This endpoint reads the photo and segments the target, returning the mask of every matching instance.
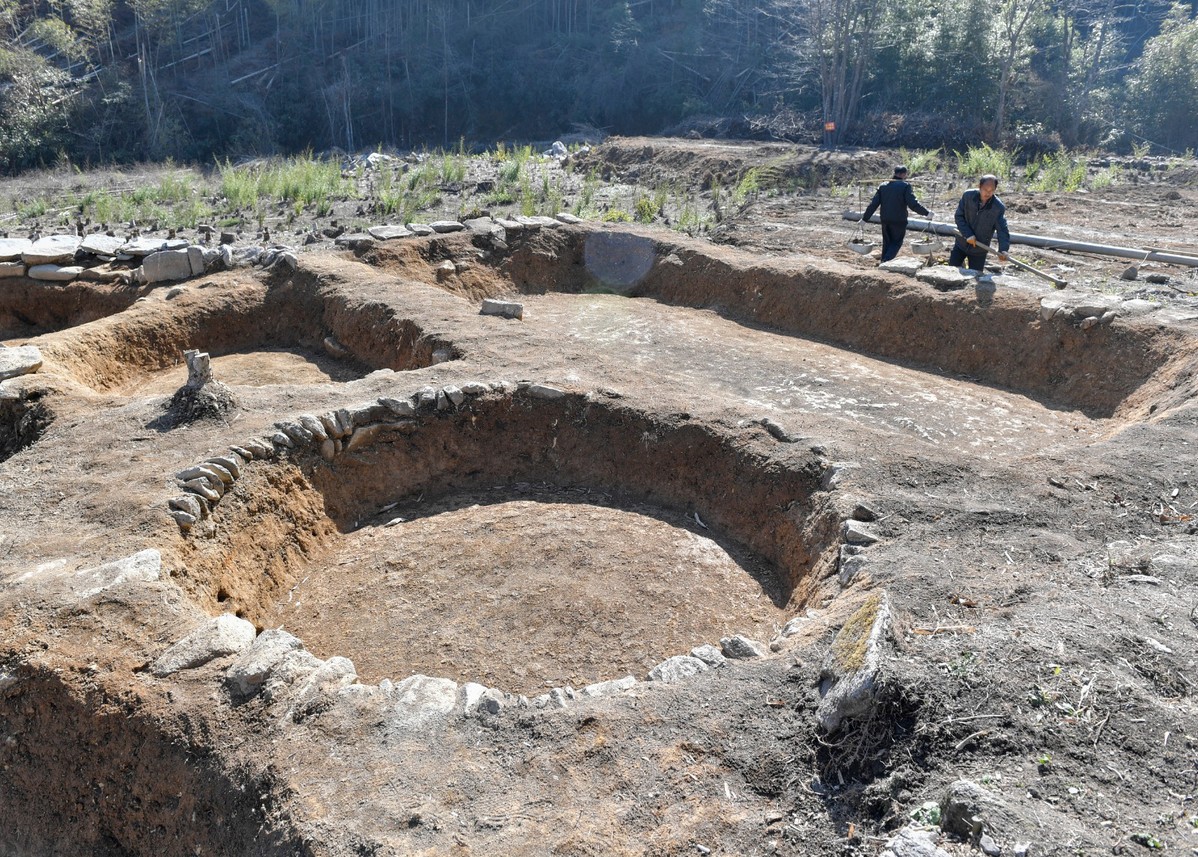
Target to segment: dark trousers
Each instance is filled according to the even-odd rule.
[[[968,261],[968,269],[980,272],[984,270],[985,261],[987,257],[987,251],[973,252],[968,252],[962,249],[958,243],[955,243],[949,255],[948,264],[954,267],[961,267],[963,261]]]
[[[905,222],[884,222],[880,223],[882,228],[882,245],[881,262],[888,261],[896,257],[902,245],[907,227]]]

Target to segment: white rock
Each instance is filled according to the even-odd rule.
[[[718,648],[709,644],[705,644],[691,649],[691,656],[705,663],[710,667],[717,667],[725,665],[727,660]]]
[[[122,246],[125,242],[123,239],[101,233],[93,233],[84,237],[80,243],[79,250],[93,255],[111,257],[117,256]]]
[[[696,657],[685,655],[678,655],[669,658],[655,666],[648,674],[648,680],[664,683],[672,683],[682,681],[709,669],[708,665],[702,660]]]
[[[41,353],[37,346],[27,345],[7,348],[0,348],[0,381],[36,372],[44,365]]]
[[[149,254],[144,259],[142,265],[138,270],[137,279],[143,283],[150,284],[188,279],[193,276],[192,265],[188,251],[184,249],[175,249],[171,250],[163,250]]]
[[[302,649],[303,645],[299,639],[282,629],[267,629],[255,639],[250,647],[239,656],[226,672],[226,681],[230,688],[243,697],[249,696],[260,690],[273,670],[283,659],[290,652]]]
[[[880,538],[861,522],[853,520],[846,520],[842,526],[842,535],[845,541],[852,545],[868,545],[876,543]]]
[[[450,679],[432,677],[416,674],[394,684],[392,692],[394,701],[390,723],[404,729],[419,729],[436,720],[444,718],[455,709],[458,699],[458,684]]]
[[[369,235],[377,240],[382,241],[411,237],[414,233],[406,228],[396,225],[384,226],[379,226],[371,227],[367,230]]]
[[[437,233],[449,233],[461,231],[465,229],[464,225],[457,221],[443,220],[434,222],[429,225],[432,230]]]
[[[22,253],[21,259],[30,267],[45,264],[63,265],[73,262],[75,254],[82,240],[77,236],[71,235],[55,235],[44,237],[32,243],[30,247]]]
[[[921,258],[907,257],[898,257],[882,263],[878,266],[879,270],[911,276],[915,276],[921,268],[925,266],[924,262]]]
[[[528,395],[535,398],[551,400],[564,398],[567,395],[565,391],[545,384],[531,384],[527,389]]]
[[[768,653],[768,648],[760,642],[752,640],[741,635],[733,635],[733,636],[721,638],[720,643],[722,652],[728,659],[751,659],[765,657]]]
[[[180,670],[198,667],[218,657],[243,651],[251,646],[257,634],[254,624],[231,614],[223,614],[204,623],[168,649],[150,665],[150,672],[157,677],[164,677]]]
[[[27,275],[30,279],[55,282],[70,282],[78,278],[83,273],[84,267],[72,265],[68,266],[56,264],[47,263],[32,265],[28,268]]]
[[[153,582],[159,579],[161,572],[161,555],[157,549],[146,549],[126,558],[75,573],[71,580],[71,589],[81,598],[90,597],[100,592],[128,582]]]
[[[0,238],[0,261],[5,262],[13,262],[22,260],[25,253],[29,251],[33,243],[26,239]]]
[[[634,687],[637,683],[635,677],[630,675],[621,678],[590,684],[578,690],[578,695],[589,697],[601,697],[625,691]]]
[[[20,277],[25,275],[27,269],[24,263],[17,261],[2,261],[0,264],[0,278],[5,278]]]
[[[518,302],[491,298],[483,299],[479,314],[500,316],[506,318],[523,319],[523,304]]]
[[[188,246],[188,241],[180,239],[165,239],[148,236],[142,236],[121,245],[118,253],[134,257],[146,257],[157,252],[183,250]]]

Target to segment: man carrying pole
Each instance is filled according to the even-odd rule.
[[[930,213],[916,200],[911,185],[906,182],[907,167],[903,165],[895,166],[892,180],[879,186],[863,215],[862,220],[868,222],[876,210],[880,209],[880,218],[882,229],[882,245],[881,262],[886,262],[896,257],[904,239],[908,221],[908,209],[927,217]]]
[[[967,260],[969,269],[978,272],[983,272],[991,237],[998,231],[998,260],[1005,263],[1010,245],[1010,236],[1005,216],[1005,207],[995,194],[998,182],[996,175],[987,174],[980,178],[978,188],[969,190],[962,195],[955,213],[955,220],[957,235],[947,264],[959,268]]]

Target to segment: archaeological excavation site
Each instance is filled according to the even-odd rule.
[[[335,246],[157,284],[136,276],[54,282],[21,275],[0,277],[0,753],[0,853],[7,855],[888,855],[1198,853],[1198,475],[1198,307],[1054,286],[1013,269],[950,290],[840,254],[717,244],[660,228],[547,218],[480,219],[419,234],[346,236]]]

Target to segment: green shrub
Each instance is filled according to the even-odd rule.
[[[1010,178],[1016,153],[994,148],[984,143],[980,146],[971,147],[964,153],[953,151],[958,163],[957,168],[958,172],[967,177],[971,177],[975,180],[984,174],[993,174],[1003,181]]]

